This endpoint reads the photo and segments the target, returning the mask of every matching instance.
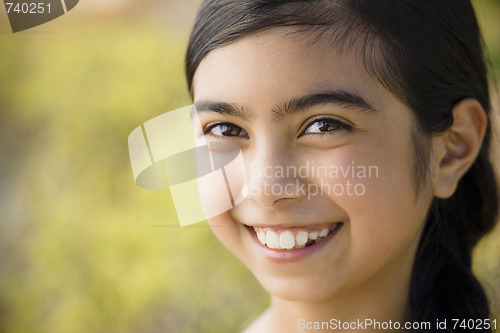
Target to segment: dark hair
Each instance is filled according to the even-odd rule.
[[[212,50],[249,35],[282,26],[294,26],[299,31],[310,32],[344,50],[351,50],[361,56],[366,71],[411,108],[416,123],[414,136],[415,166],[414,177],[419,187],[426,181],[430,152],[428,141],[434,135],[446,131],[453,122],[452,108],[457,102],[470,97],[479,101],[489,118],[490,104],[487,72],[483,55],[480,31],[470,0],[314,0],[310,1],[264,0],[243,1],[239,0],[205,0],[201,7],[190,39],[186,57],[186,72],[190,91],[194,74],[201,60]],[[489,122],[486,135],[478,157],[459,183],[454,195],[448,199],[433,199],[415,259],[411,280],[407,320],[435,322],[435,319],[486,319],[490,315],[487,297],[471,269],[471,253],[478,240],[491,230],[496,223],[499,207],[498,190],[495,176],[489,156],[491,129]],[[467,331],[457,327],[454,332]]]

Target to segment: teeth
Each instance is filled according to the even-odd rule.
[[[280,238],[280,247],[283,249],[292,249],[295,245],[295,239],[291,231],[286,230],[280,233],[280,235],[279,240]]]
[[[269,248],[275,249],[279,248],[280,244],[278,236],[275,232],[268,230],[266,234],[266,243]]]
[[[311,232],[310,234],[309,232],[308,238],[312,240],[314,240],[318,239],[319,235],[319,233],[317,232]]]
[[[266,243],[266,233],[264,231],[260,230],[257,233],[258,238],[261,243],[261,244],[265,245]]]
[[[267,246],[272,249],[278,249],[287,250],[295,248],[298,249],[306,247],[307,244],[313,244],[320,241],[330,233],[330,229],[326,228],[322,229],[320,232],[316,231],[311,232],[299,231],[295,236],[291,230],[263,230],[262,228],[258,228],[255,232],[260,243]],[[309,240],[315,241],[313,243]]]
[[[297,245],[301,246],[306,244],[308,240],[308,233],[304,231],[302,231],[298,233],[296,237],[296,241]]]

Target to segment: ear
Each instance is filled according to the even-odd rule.
[[[459,181],[473,163],[478,155],[482,144],[487,126],[487,118],[484,109],[476,99],[468,98],[461,101],[454,106],[452,111],[454,120],[452,126],[437,140],[441,141],[438,146],[437,156],[439,165],[437,168],[433,182],[433,193],[435,197],[442,198],[448,198],[452,196],[456,189]]]

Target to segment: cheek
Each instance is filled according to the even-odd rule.
[[[228,211],[215,217],[208,219],[208,223],[212,230],[215,235],[223,245],[245,264],[248,264],[248,258],[247,258],[243,242],[242,241],[243,237],[242,233],[247,232],[244,227],[239,227],[232,219]]]
[[[412,158],[412,149],[404,149],[393,146],[384,150],[380,148],[369,147],[357,149],[353,147],[335,152],[335,157],[323,160],[321,164],[336,166],[340,171],[338,177],[323,179],[323,183],[329,185],[329,199],[344,210],[349,220],[347,226],[350,248],[349,255],[352,262],[364,261],[366,267],[379,264],[382,260],[388,261],[414,247],[420,234],[425,218],[427,207],[427,200],[417,200],[414,182],[412,176],[413,165]],[[340,190],[333,192],[334,187]]]

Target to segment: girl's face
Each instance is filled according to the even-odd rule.
[[[220,241],[247,266],[270,293],[281,298],[300,301],[324,301],[362,291],[367,295],[372,290],[408,283],[415,253],[431,198],[430,190],[417,191],[413,175],[415,164],[412,137],[412,117],[409,109],[367,74],[352,54],[343,55],[320,43],[312,43],[280,28],[264,34],[245,38],[210,52],[197,68],[193,85],[195,101],[207,140],[237,143],[240,147],[245,161],[248,184],[248,197],[234,208],[208,221]]]

